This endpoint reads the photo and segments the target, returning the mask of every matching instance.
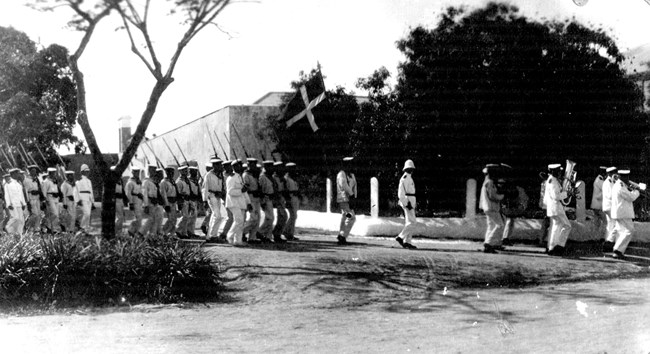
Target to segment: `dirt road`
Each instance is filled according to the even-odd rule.
[[[413,252],[397,248],[392,240],[365,239],[346,247],[337,247],[332,237],[304,235],[298,243],[281,247],[236,248],[225,245],[212,246],[208,250],[221,264],[227,289],[223,303],[186,306],[137,306],[116,311],[43,316],[0,318],[0,346],[9,352],[67,353],[74,352],[103,353],[203,353],[226,352],[302,353],[321,352],[428,352],[531,352],[650,353],[650,284],[648,263],[621,262],[595,257],[560,259],[547,257],[538,249],[526,246],[513,247],[511,252],[495,255],[476,252],[480,244],[467,242],[420,242],[421,249]],[[630,278],[625,279],[577,281],[604,276]]]

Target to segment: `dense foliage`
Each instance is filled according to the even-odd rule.
[[[182,301],[205,301],[217,298],[220,288],[217,270],[201,248],[184,246],[177,241],[166,239],[145,239],[126,236],[108,241],[100,237],[74,236],[67,234],[47,235],[27,234],[21,237],[4,235],[0,240],[0,298],[6,309],[27,306],[37,307],[89,305],[123,305],[144,302],[162,303]]]

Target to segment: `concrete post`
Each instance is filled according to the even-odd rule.
[[[326,211],[327,213],[331,213],[332,193],[332,181],[329,177],[326,180]]]
[[[476,207],[477,199],[476,201],[477,181],[474,179],[468,179],[466,185],[466,205],[465,218],[469,218],[468,219],[476,217]]]
[[[576,200],[576,221],[581,222],[586,222],[586,204],[585,185],[584,181],[579,181],[580,185],[578,188],[578,196]]]
[[[378,183],[378,179],[374,177],[372,177],[370,181],[371,187],[370,203],[371,203],[370,209],[372,218],[378,218],[379,202],[378,187],[379,189]]]

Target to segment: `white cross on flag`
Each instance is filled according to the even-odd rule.
[[[311,127],[314,132],[319,129],[315,122],[315,118],[312,110],[325,99],[325,87],[320,69],[312,78],[303,85],[299,89],[287,106],[285,116],[293,117],[287,121],[287,128],[306,116]]]

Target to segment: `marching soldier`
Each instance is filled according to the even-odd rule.
[[[266,243],[271,242],[270,239],[272,233],[274,220],[273,203],[273,199],[275,192],[274,185],[272,181],[273,167],[273,161],[267,160],[263,162],[264,169],[259,176],[258,181],[261,194],[261,209],[264,213],[264,219],[258,231],[258,238],[261,242]]]
[[[58,232],[60,227],[59,212],[59,208],[58,204],[60,195],[59,188],[57,184],[56,173],[58,169],[51,167],[47,169],[48,175],[42,184],[43,192],[46,198],[46,205],[45,226],[48,232]]]
[[[410,249],[414,249],[418,248],[410,243],[417,224],[415,213],[416,203],[416,192],[414,182],[412,178],[412,174],[415,169],[413,161],[409,159],[405,161],[405,164],[403,170],[404,174],[400,180],[398,188],[398,193],[399,203],[402,207],[405,215],[405,224],[403,229],[399,235],[395,239],[403,248]]]
[[[602,225],[606,222],[606,218],[602,208],[603,200],[603,187],[605,178],[603,176],[606,172],[607,167],[603,166],[600,166],[601,173],[594,179],[593,186],[592,198],[590,207],[594,213],[596,229],[600,232]]]
[[[200,227],[205,236],[209,238],[209,224],[211,217],[211,210],[208,205],[208,200],[203,198],[203,194],[201,193],[200,199],[203,201],[202,206],[205,211],[205,216]],[[207,162],[205,166],[206,170],[206,176],[212,169],[212,162]],[[205,179],[201,179],[199,186],[201,186],[201,191],[205,182]]]
[[[226,182],[227,178],[233,174],[232,163],[234,161],[228,160],[222,162],[222,166],[223,170],[222,175],[222,189],[224,192],[222,196],[222,202],[225,206],[226,196]],[[231,210],[226,207],[225,209],[227,217],[222,230],[219,237],[223,242],[227,239],[227,235],[229,231],[232,226],[234,219]]]
[[[502,231],[504,227],[504,221],[500,211],[501,207],[500,203],[504,196],[503,194],[499,194],[495,181],[498,180],[498,173],[497,169],[500,165],[492,164],[487,164],[483,170],[485,177],[481,190],[480,197],[479,206],[485,213],[487,220],[487,225],[484,242],[484,248],[483,252],[488,253],[496,253],[496,250],[502,248]]]
[[[188,237],[193,238],[197,237],[194,231],[198,212],[198,206],[201,201],[200,191],[200,187],[199,171],[197,166],[189,166],[189,171],[190,175],[188,180],[189,182],[189,190],[190,192],[188,208],[188,212],[187,233]]]
[[[23,189],[18,181],[20,172],[19,168],[13,168],[9,171],[10,175],[10,180],[3,188],[6,207],[9,212],[9,219],[5,227],[8,234],[22,234],[24,227],[24,214],[23,212],[26,206]]]
[[[42,216],[42,212],[41,205],[45,198],[43,196],[41,184],[38,172],[39,172],[39,167],[35,165],[28,166],[30,176],[24,180],[24,186],[27,196],[27,207],[30,214],[27,223],[27,229],[30,230],[39,231],[41,226]]]
[[[213,158],[209,161],[212,163],[212,169],[206,174],[202,188],[202,196],[205,203],[207,203],[211,211],[207,238],[207,242],[219,242],[218,231],[221,220],[221,199],[223,195],[223,185],[221,177],[222,173],[222,161],[218,158]]]
[[[87,177],[90,172],[89,168],[86,164],[82,164],[80,170],[81,176],[80,180],[76,183],[77,189],[79,193],[80,198],[79,203],[82,209],[82,216],[80,224],[81,231],[87,232],[89,230],[90,224],[91,211],[95,209],[94,204],[94,198],[92,184],[89,178]]]
[[[611,213],[611,217],[614,221],[616,225],[616,240],[613,249],[615,258],[623,259],[625,251],[633,236],[634,230],[633,218],[635,217],[633,202],[638,198],[640,194],[639,190],[632,188],[629,184],[629,178],[630,170],[619,170],[618,173],[620,179],[614,183],[612,188]]]
[[[612,200],[612,190],[614,185],[618,178],[617,171],[618,171],[616,167],[610,167],[606,169],[607,177],[603,183],[602,192],[603,195],[602,210],[606,217],[607,226],[606,229],[606,238],[603,247],[603,252],[612,252],[615,241],[616,243],[617,232],[615,223],[611,216]]]
[[[244,184],[245,184],[252,208],[248,213],[248,217],[243,230],[243,235],[248,235],[247,243],[255,244],[261,242],[257,237],[257,232],[259,228],[260,222],[261,205],[260,201],[261,193],[258,181],[259,173],[259,169],[257,165],[257,159],[253,158],[247,158],[247,168],[243,175]]]
[[[66,180],[62,183],[61,188],[63,203],[63,210],[60,217],[62,226],[65,232],[75,232],[75,223],[77,214],[76,209],[77,204],[80,200],[80,196],[78,192],[74,178],[74,171],[65,171]]]
[[[252,209],[245,184],[240,174],[243,171],[241,162],[238,160],[232,161],[232,172],[226,181],[226,207],[231,213],[233,220],[232,225],[228,232],[227,237],[228,242],[236,246],[244,245],[242,238],[243,237],[244,215],[245,210]]]
[[[160,236],[163,235],[162,228],[164,219],[164,215],[165,211],[161,194],[161,187],[160,185],[165,175],[164,169],[161,167],[156,169],[155,178],[154,182],[158,191],[159,204],[154,207],[155,219],[151,234]]]
[[[287,223],[288,217],[286,209],[285,189],[283,177],[283,168],[284,164],[280,161],[274,162],[272,181],[274,184],[275,194],[275,198],[274,198],[277,217],[276,224],[272,232],[274,243],[281,243],[286,242],[281,236],[284,232],[285,227]]]
[[[143,205],[143,223],[138,233],[142,236],[146,236],[150,234],[156,237],[157,233],[157,226],[162,220],[158,220],[163,216],[158,211],[161,201],[158,183],[158,172],[155,165],[148,165],[148,177],[142,183]]]
[[[287,208],[289,213],[289,217],[285,229],[285,238],[289,241],[298,241],[298,239],[295,235],[295,227],[297,219],[297,215],[300,205],[300,192],[298,183],[294,179],[296,164],[292,162],[286,163],[286,172],[284,176],[284,180],[286,187],[286,192]]]
[[[176,182],[177,194],[178,201],[177,203],[180,217],[176,226],[176,235],[180,238],[188,238],[189,218],[190,220],[189,207],[191,202],[190,197],[190,182],[188,176],[188,165],[179,166],[179,177]]]
[[[566,215],[564,206],[560,202],[568,197],[567,191],[563,191],[559,180],[562,172],[560,164],[549,164],[549,176],[545,191],[545,203],[547,207],[547,214],[551,219],[551,230],[548,241],[548,255],[563,255],[565,251],[565,245],[572,227]]]
[[[355,176],[352,172],[352,165],[353,157],[345,157],[342,161],[342,169],[338,172],[336,181],[337,189],[337,202],[339,205],[342,214],[340,224],[340,230],[337,238],[339,246],[347,244],[347,238],[356,220],[354,209],[351,205],[357,196],[357,184]]]
[[[176,184],[173,178],[177,167],[171,164],[164,168],[166,176],[160,183],[160,194],[162,198],[162,204],[168,218],[162,227],[162,233],[165,235],[173,235],[175,232],[178,216],[177,204],[178,198],[178,192]]]
[[[128,201],[129,210],[133,211],[134,215],[134,219],[129,226],[128,231],[129,235],[134,235],[139,232],[140,228],[142,227],[143,209],[143,200],[144,198],[142,188],[142,183],[140,179],[140,167],[132,167],[132,177],[128,181],[125,188],[125,194]]]
[[[125,213],[124,208],[129,202],[125,194],[122,177],[120,175],[116,182],[115,191],[115,211],[116,215],[115,228],[115,235],[121,235],[125,218]],[[110,170],[114,173],[116,166],[111,166]]]

